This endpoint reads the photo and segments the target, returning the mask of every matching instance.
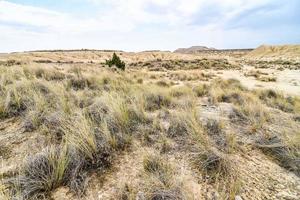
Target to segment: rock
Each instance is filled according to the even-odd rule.
[[[235,200],[244,200],[240,197],[242,196],[237,196],[239,195],[235,196]]]
[[[300,115],[296,116],[295,115],[294,119],[296,122],[300,122]]]
[[[62,187],[58,188],[54,191],[51,194],[51,199],[56,200],[64,200],[73,199],[71,194],[70,193],[69,189],[66,187]]]
[[[285,186],[283,184],[279,184],[278,183],[277,188],[281,190],[285,189]]]
[[[297,195],[291,194],[285,191],[283,191],[279,193],[275,196],[279,199],[290,200],[297,200],[297,198],[298,200]]]
[[[145,196],[143,192],[140,191],[137,193],[136,200],[145,200]]]

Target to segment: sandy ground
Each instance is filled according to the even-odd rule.
[[[282,71],[274,70],[270,69],[260,70],[261,71],[266,72],[277,78],[277,82],[264,82],[257,80],[253,77],[246,77],[244,74],[246,71],[255,70],[255,68],[246,66],[244,66],[243,70],[221,70],[222,74],[218,74],[216,75],[222,78],[227,79],[233,78],[239,80],[242,84],[250,89],[272,89],[277,90],[289,95],[295,95],[300,96],[300,70],[292,70],[286,69]]]

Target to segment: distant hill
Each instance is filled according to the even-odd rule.
[[[180,53],[191,54],[203,51],[216,50],[215,48],[211,48],[204,46],[193,46],[189,48],[180,48],[174,51],[174,53]]]
[[[278,45],[274,46],[270,45],[262,45],[247,54],[246,57],[250,58],[259,59],[292,59],[296,60],[300,59],[300,45]]]

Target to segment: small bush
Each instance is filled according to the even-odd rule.
[[[239,105],[243,104],[246,100],[250,99],[251,101],[251,97],[247,89],[243,87],[239,81],[234,79],[224,80],[220,79],[222,80],[217,79],[211,84],[211,88],[209,92],[210,100],[211,103],[225,102],[230,103],[239,104]]]
[[[120,69],[123,70],[125,70],[125,62],[121,61],[121,59],[115,54],[117,53],[114,53],[112,59],[108,60],[106,60],[106,65],[108,65],[110,67],[115,66]]]

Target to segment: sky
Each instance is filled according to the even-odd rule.
[[[12,52],[33,50],[58,49],[109,49],[131,51],[154,50],[174,50],[180,47],[199,45],[223,49],[228,48],[254,48],[262,44],[300,44],[300,0],[0,0],[0,52]]]

